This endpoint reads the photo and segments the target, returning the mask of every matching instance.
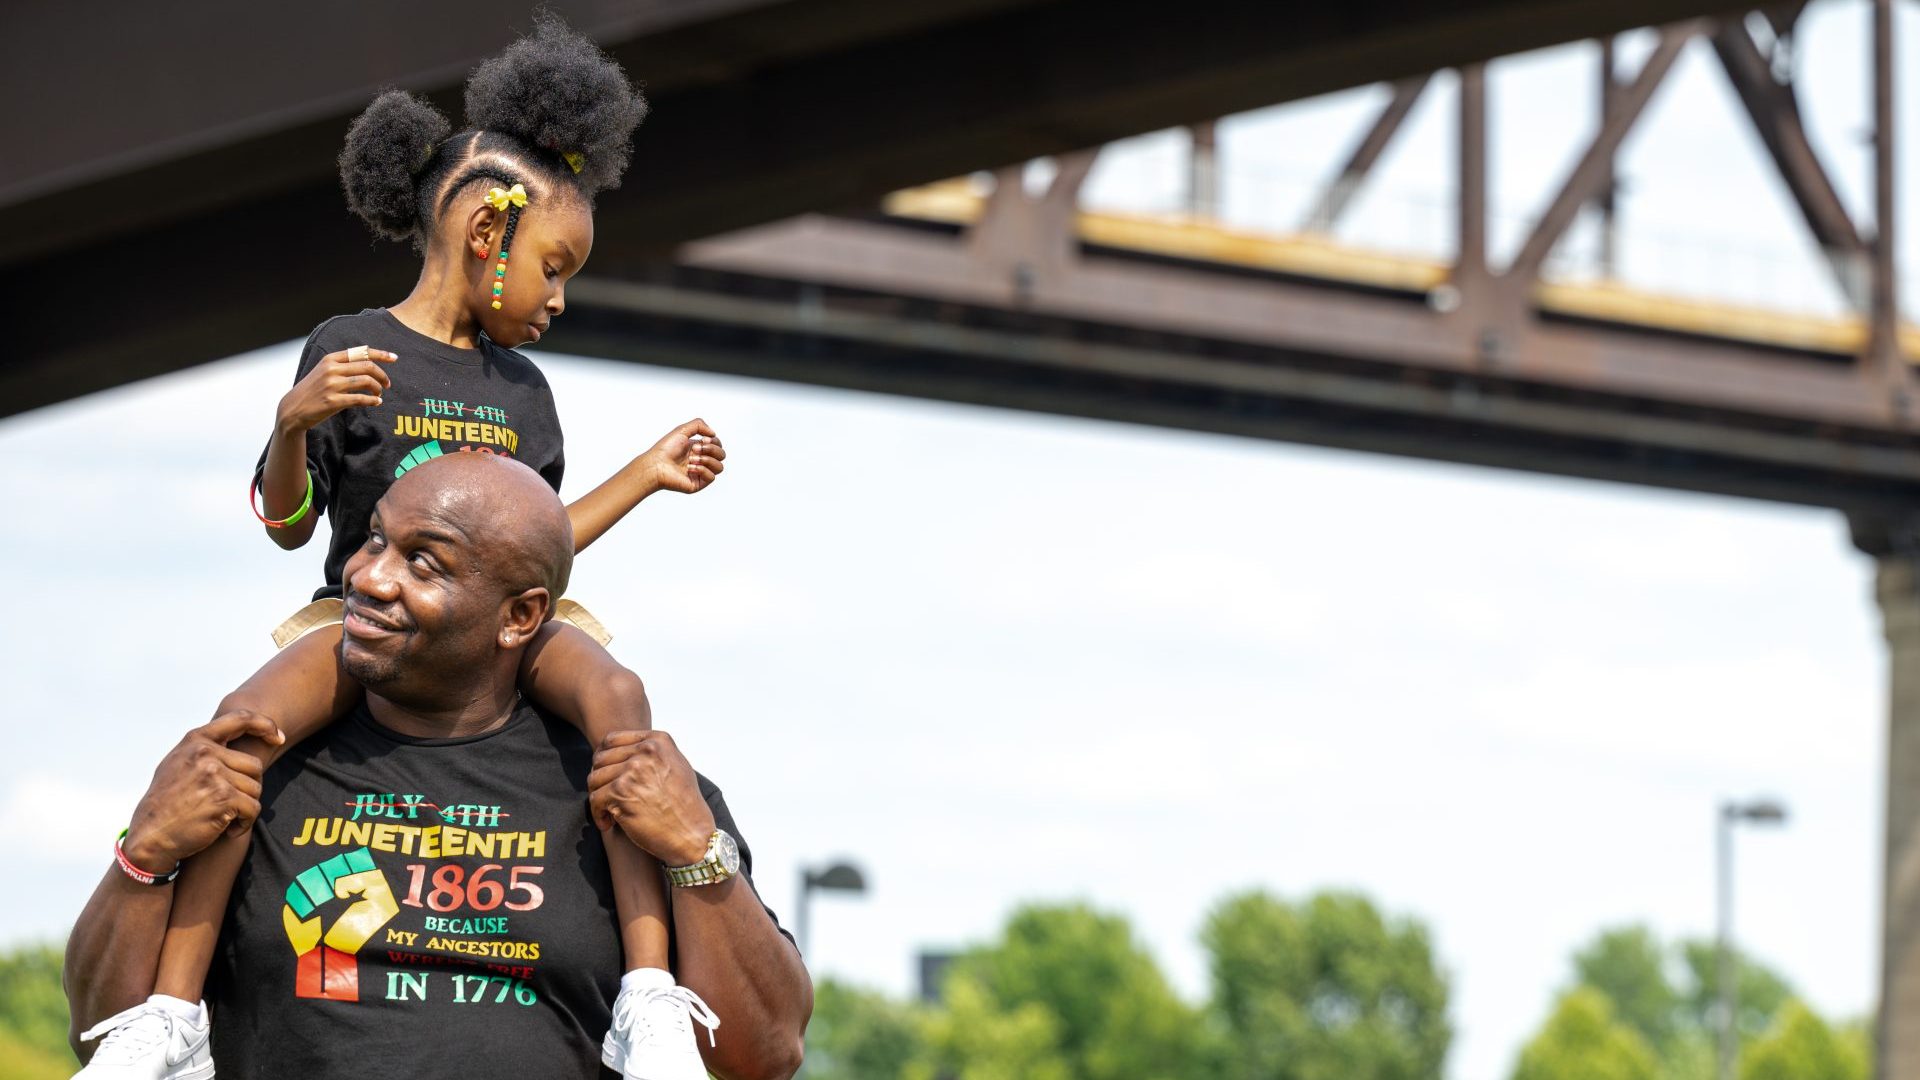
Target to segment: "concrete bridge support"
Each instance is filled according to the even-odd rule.
[[[1882,931],[1882,967],[1877,1027],[1875,1076],[1880,1080],[1920,1080],[1920,516],[1892,528],[1855,526],[1856,543],[1877,561],[1877,596],[1888,646],[1889,706]]]

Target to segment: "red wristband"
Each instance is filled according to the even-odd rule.
[[[157,874],[146,871],[133,864],[124,853],[123,843],[130,830],[123,829],[114,842],[115,857],[118,866],[127,876],[144,885],[160,886],[172,883],[179,874],[181,864],[177,864],[172,870],[164,874]]]

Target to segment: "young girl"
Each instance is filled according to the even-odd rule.
[[[353,707],[362,692],[340,669],[342,566],[368,540],[370,511],[392,481],[421,462],[451,451],[508,454],[534,468],[558,491],[564,465],[560,430],[545,377],[513,347],[537,340],[564,308],[564,285],[584,264],[593,241],[593,195],[618,184],[647,105],[613,62],[554,18],[542,16],[534,32],[473,72],[466,89],[467,129],[456,134],[434,108],[402,92],[386,92],[352,125],[339,163],[349,205],[382,237],[410,240],[424,259],[418,282],[406,300],[390,308],[337,317],[318,326],[305,346],[295,387],[282,399],[255,478],[259,514],[274,542],[291,550],[309,541],[323,507],[332,525],[323,586],[312,603],[274,633],[282,652],[222,704],[221,711],[249,710],[277,721],[286,742],[235,746],[269,761]],[[213,1076],[201,990],[249,836],[242,831],[198,855],[180,878],[151,1000],[118,1019],[81,1077],[201,1080]],[[661,868],[603,820],[627,967],[601,1054],[606,1066],[643,1080],[704,1079],[689,1016],[712,1028],[719,1020],[668,972],[667,902]],[[564,600],[521,667],[521,689],[535,703],[579,728],[596,744],[613,730],[650,726],[641,682],[604,652],[605,633],[579,606]],[[576,549],[584,549],[648,495],[660,490],[697,493],[722,471],[725,452],[712,430],[698,419],[678,428],[569,508]]]

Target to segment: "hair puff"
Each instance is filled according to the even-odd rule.
[[[631,135],[649,110],[645,99],[629,82],[622,68],[587,38],[569,28],[557,15],[542,11],[535,16],[534,31],[476,69],[467,83],[465,97],[466,120],[474,127],[511,136],[530,147],[555,155],[578,154],[585,160],[575,179],[586,195],[617,187],[631,157]]]
[[[351,125],[338,164],[349,207],[381,237],[403,241],[415,235],[420,221],[420,202],[416,185],[418,176],[435,150],[451,131],[449,121],[428,103],[405,92],[390,90],[379,95]]]

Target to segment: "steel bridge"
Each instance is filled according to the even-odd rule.
[[[555,5],[645,78],[656,107],[627,187],[604,200],[592,275],[577,279],[550,345],[584,355],[1828,507],[1848,515],[1859,547],[1877,560],[1891,671],[1878,1076],[1920,1080],[1920,403],[1911,369],[1920,331],[1900,321],[1894,258],[1892,0],[1859,0],[1873,23],[1874,217],[1857,222],[1837,194],[1803,126],[1791,77],[1770,51],[1792,36],[1800,3],[1745,14],[1695,0],[1364,0],[1305,6],[1188,0],[1176,28],[1159,5],[1091,0],[697,0],[627,6],[581,1]],[[463,70],[501,45],[518,4],[429,0],[400,8],[343,0],[339,18],[303,25],[300,46],[259,49],[282,29],[254,4],[206,1],[166,8],[113,3],[127,43],[73,59],[43,48],[84,16],[71,6],[33,8],[5,48],[14,75],[41,73],[94,94],[137,84],[142,92],[7,141],[36,152],[0,163],[0,267],[30,288],[39,318],[0,366],[1,416],[274,342],[328,314],[408,287],[409,260],[370,248],[336,196],[330,165],[346,122],[379,84],[408,85],[450,104]],[[1653,295],[1611,282],[1575,285],[1542,277],[1549,256],[1583,208],[1611,214],[1615,154],[1687,44],[1708,43],[1850,307],[1842,318],[1810,318]],[[1393,91],[1294,233],[1255,235],[1207,219],[1092,212],[1079,199],[1101,144],[1148,130],[1192,126],[1195,210],[1207,209],[1215,117],[1376,80]],[[1593,38],[1602,62],[1598,127],[1511,259],[1488,256],[1486,60],[1536,46]],[[1448,258],[1422,260],[1352,249],[1329,237],[1420,96],[1445,68],[1458,69],[1456,246]],[[1654,49],[1633,71],[1617,72],[1611,35],[1656,25]],[[1021,164],[1051,154],[1057,167],[1044,190],[1028,191]],[[363,38],[376,5],[386,23],[378,47]],[[166,78],[172,68],[219,70],[218,79]],[[993,185],[947,178],[994,168]]]

